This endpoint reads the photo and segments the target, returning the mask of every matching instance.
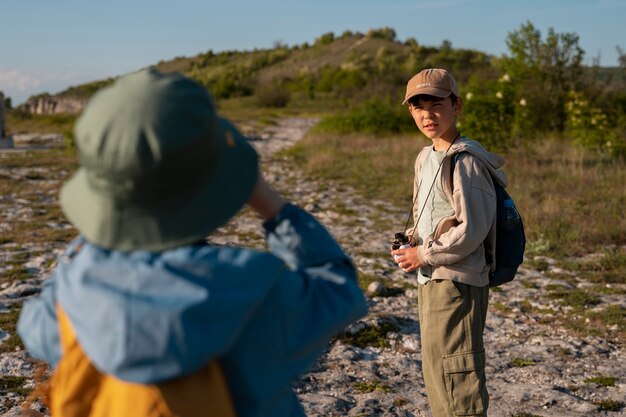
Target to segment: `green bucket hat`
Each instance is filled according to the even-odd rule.
[[[94,95],[76,124],[75,137],[81,167],[63,187],[60,196],[61,207],[70,221],[89,241],[106,248],[129,251],[134,250],[159,251],[199,241],[228,220],[247,202],[258,178],[258,155],[230,122],[218,116],[211,97],[204,87],[178,74],[161,74],[153,68],[122,77],[113,84]]]

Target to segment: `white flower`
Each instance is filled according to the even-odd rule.
[[[527,102],[525,98],[521,98],[523,99],[520,99],[519,104],[522,106],[526,106],[527,104]]]
[[[503,97],[503,96],[502,92],[498,91],[497,93],[496,91],[496,96],[498,99],[502,99]]]
[[[500,79],[501,82],[509,82],[510,80],[510,75],[509,77],[508,73],[505,73]]]
[[[472,92],[468,92],[466,95],[466,99],[469,100],[471,100],[473,98],[473,94]]]

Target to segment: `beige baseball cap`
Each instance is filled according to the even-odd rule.
[[[434,68],[430,68],[421,71],[410,79],[407,84],[405,98],[403,105],[411,98],[421,94],[444,98],[453,94],[459,98],[458,86],[454,78],[449,72],[444,69]]]

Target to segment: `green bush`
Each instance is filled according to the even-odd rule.
[[[64,143],[67,148],[72,150],[76,149],[76,145],[74,135],[74,130],[70,128],[66,129],[64,129],[62,134]]]
[[[626,156],[626,138],[619,118],[616,125],[611,121],[606,113],[601,109],[590,104],[589,100],[583,97],[582,93],[571,91],[568,96],[568,100],[566,104],[566,125],[568,132],[572,137],[577,145],[585,149],[591,150],[602,156],[613,158],[622,156]]]
[[[515,144],[513,135],[515,115],[515,111],[509,77],[505,75],[498,81],[492,81],[472,79],[466,88],[467,92],[465,96],[464,107],[459,120],[459,127],[462,133],[481,142],[488,150],[504,152]]]
[[[315,90],[319,92],[332,92],[344,95],[349,95],[350,91],[361,89],[366,85],[367,81],[365,77],[367,75],[359,71],[347,70],[338,68],[324,67],[321,72],[319,81],[315,84]]]
[[[409,115],[406,108],[388,99],[371,98],[354,107],[344,114],[329,116],[321,120],[315,128],[318,133],[336,133],[340,134],[361,133],[369,134],[377,136],[381,136],[392,133],[410,132],[414,132],[418,129],[414,124]]]
[[[219,99],[234,97],[248,96],[252,94],[254,90],[253,85],[255,81],[250,73],[244,67],[237,65],[231,65],[217,78],[204,83],[206,87],[210,90],[215,97]]]
[[[562,131],[565,125],[565,105],[569,91],[579,89],[583,82],[583,63],[584,51],[580,48],[578,35],[574,33],[557,33],[553,28],[549,28],[545,37],[532,23],[527,22],[508,34],[506,41],[509,53],[501,58],[501,65],[504,72],[509,74],[515,82],[515,102],[525,98],[528,103],[528,115],[535,130],[540,131]]]
[[[333,32],[328,32],[323,34],[315,40],[315,46],[327,45],[333,42],[335,38],[335,36]]]
[[[382,39],[390,41],[396,41],[396,33],[394,29],[389,27],[385,27],[380,29],[370,29],[367,33],[367,37],[372,38]]]
[[[255,95],[257,104],[262,107],[279,108],[286,107],[290,100],[290,92],[281,86],[274,84],[268,84],[260,87],[256,90]]]

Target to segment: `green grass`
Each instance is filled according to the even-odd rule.
[[[402,407],[408,404],[409,404],[409,400],[405,398],[401,397],[399,398],[394,399],[393,404],[397,407]]]
[[[626,404],[624,402],[616,400],[602,400],[598,401],[594,401],[593,404],[597,405],[599,411],[606,411],[615,412],[620,411],[624,408]]]
[[[0,163],[8,171],[14,168],[26,172],[26,178],[14,178],[0,174],[0,195],[28,201],[22,205],[32,209],[33,215],[26,220],[15,220],[10,223],[11,229],[2,232],[1,243],[34,244],[38,243],[45,244],[52,242],[69,242],[76,234],[75,229],[59,229],[48,227],[48,222],[60,224],[67,223],[58,204],[54,201],[49,201],[49,196],[57,196],[62,183],[77,167],[76,155],[73,151],[62,149],[51,149],[34,151],[1,154]],[[10,277],[4,277],[11,280],[24,277],[24,271],[20,269],[20,265],[27,259],[14,259],[15,264]],[[45,174],[39,171],[46,170]]]
[[[588,383],[595,383],[601,385],[605,387],[614,387],[617,380],[617,378],[615,377],[605,376],[602,376],[598,377],[588,378],[583,382]]]
[[[616,326],[624,331],[626,327],[626,308],[616,305],[610,305],[605,308],[599,311],[594,311],[586,312],[585,317],[590,319],[593,322],[600,322],[605,325],[612,326]]]
[[[0,393],[3,394],[10,392],[17,393],[18,395],[27,396],[33,390],[29,388],[24,388],[23,385],[27,382],[29,378],[25,377],[17,376],[0,376]]]
[[[375,391],[379,391],[385,393],[393,392],[390,387],[378,381],[372,381],[366,380],[364,381],[358,381],[353,384],[353,386],[356,392],[364,394],[365,393],[370,393]]]
[[[538,271],[547,271],[550,265],[545,259],[530,259],[525,261],[525,265],[528,267]],[[527,253],[532,253],[532,250],[531,246],[533,245],[528,245],[527,248]]]
[[[534,282],[528,280],[524,280],[523,282],[522,280],[522,285],[524,288],[531,289],[536,289],[540,287]]]
[[[623,288],[616,288],[612,291],[603,292],[610,289],[603,286],[595,286],[583,288],[569,288],[559,285],[548,285],[544,288],[547,292],[544,297],[550,299],[557,300],[560,304],[571,307],[571,310],[565,313],[561,312],[551,312],[557,315],[561,324],[566,328],[572,330],[581,335],[592,335],[602,337],[608,337],[620,345],[626,338],[626,310],[621,306],[612,304],[593,309],[589,308],[601,304],[601,294],[623,294]]]
[[[28,279],[32,277],[25,266],[21,263],[5,262],[4,264],[7,268],[0,278],[0,283],[10,283],[16,281],[22,281]]]
[[[547,286],[548,294],[546,294],[546,298],[558,300],[565,305],[580,309],[599,304],[602,300],[597,296],[587,291],[576,288],[566,288],[562,287],[558,288]]]
[[[560,349],[559,347],[558,354],[559,356],[564,357],[571,355],[572,352],[571,351],[569,348],[565,348],[561,347]]]
[[[368,324],[356,332],[352,333],[344,332],[339,335],[338,339],[345,343],[353,345],[362,348],[370,346],[372,347],[383,348],[389,347],[389,343],[386,337],[387,333],[399,331],[399,327],[392,323],[384,319],[380,324]]]
[[[21,340],[17,334],[16,330],[17,326],[17,322],[21,311],[21,304],[13,304],[8,307],[8,311],[4,312],[0,312],[0,329],[1,329],[10,334],[10,336],[0,344],[0,352],[11,352],[17,349],[24,349]],[[3,387],[0,384],[0,389]]]
[[[498,301],[491,303],[491,308],[502,313],[507,315],[511,313],[512,313],[513,309],[508,305]]]
[[[626,287],[621,287],[611,286],[611,284],[607,284],[601,285],[598,284],[588,289],[595,293],[606,295],[626,295]]]
[[[571,330],[582,336],[590,335],[609,339],[613,342],[619,345],[623,344],[626,339],[626,309],[620,306],[614,305],[610,305],[598,311],[588,311],[582,308],[576,308],[572,311],[565,313],[559,315],[559,321],[564,328]],[[553,323],[553,317],[546,324]]]
[[[425,141],[417,141],[412,137],[372,137],[364,135],[350,135],[322,134],[310,136],[293,147],[285,153],[294,158],[297,164],[308,174],[321,179],[332,179],[346,184],[357,190],[366,198],[374,198],[391,202],[401,207],[406,206],[408,212],[411,202],[413,161],[418,150],[418,143],[425,145]]]
[[[68,114],[40,115],[30,114],[24,113],[17,110],[8,110],[5,116],[8,134],[31,133],[40,133],[51,134],[49,133],[69,134],[72,130],[77,116]]]
[[[49,224],[66,225],[67,221],[54,197],[58,194],[61,184],[77,167],[76,157],[73,151],[61,149],[48,149],[23,152],[11,152],[0,154],[0,163],[7,173],[14,169],[21,174],[15,178],[9,174],[0,174],[0,195],[4,196],[7,202],[18,199],[21,206],[29,210],[29,215],[16,218],[9,218],[5,220],[11,228],[2,231],[0,244],[9,246],[4,248],[8,256],[0,264],[3,272],[0,278],[0,283],[9,283],[29,279],[33,277],[25,265],[30,259],[42,255],[41,251],[23,249],[35,245],[49,246],[56,243],[60,245],[70,242],[78,232],[73,228],[61,228],[53,227]],[[12,336],[0,347],[1,351],[11,351],[22,346],[15,333],[14,326],[18,316],[18,310],[13,306],[9,313],[0,313],[1,328],[8,331]],[[52,255],[45,266],[50,267],[56,259]]]
[[[525,367],[530,366],[536,365],[540,362],[534,360],[521,358],[514,358],[511,362],[511,366],[517,368]]]
[[[376,296],[388,297],[392,297],[404,294],[405,290],[411,288],[417,288],[411,282],[403,281],[392,286],[386,285],[381,282],[383,284],[384,290]],[[380,276],[370,274],[366,274],[359,271],[357,271],[357,280],[361,289],[365,291],[368,289],[369,285],[373,283],[373,282],[382,281]]]
[[[363,273],[359,271],[357,271],[358,277],[357,275],[357,280],[361,289],[366,290],[367,290],[368,286],[374,282],[379,281],[380,277],[376,275],[368,274]]]
[[[588,281],[600,284],[626,284],[626,274],[623,273],[626,271],[626,252],[613,247],[606,247],[599,251],[603,256],[589,260],[584,260],[578,259],[562,262],[563,266],[568,269],[578,272],[579,277]],[[620,227],[618,224],[616,227]]]

